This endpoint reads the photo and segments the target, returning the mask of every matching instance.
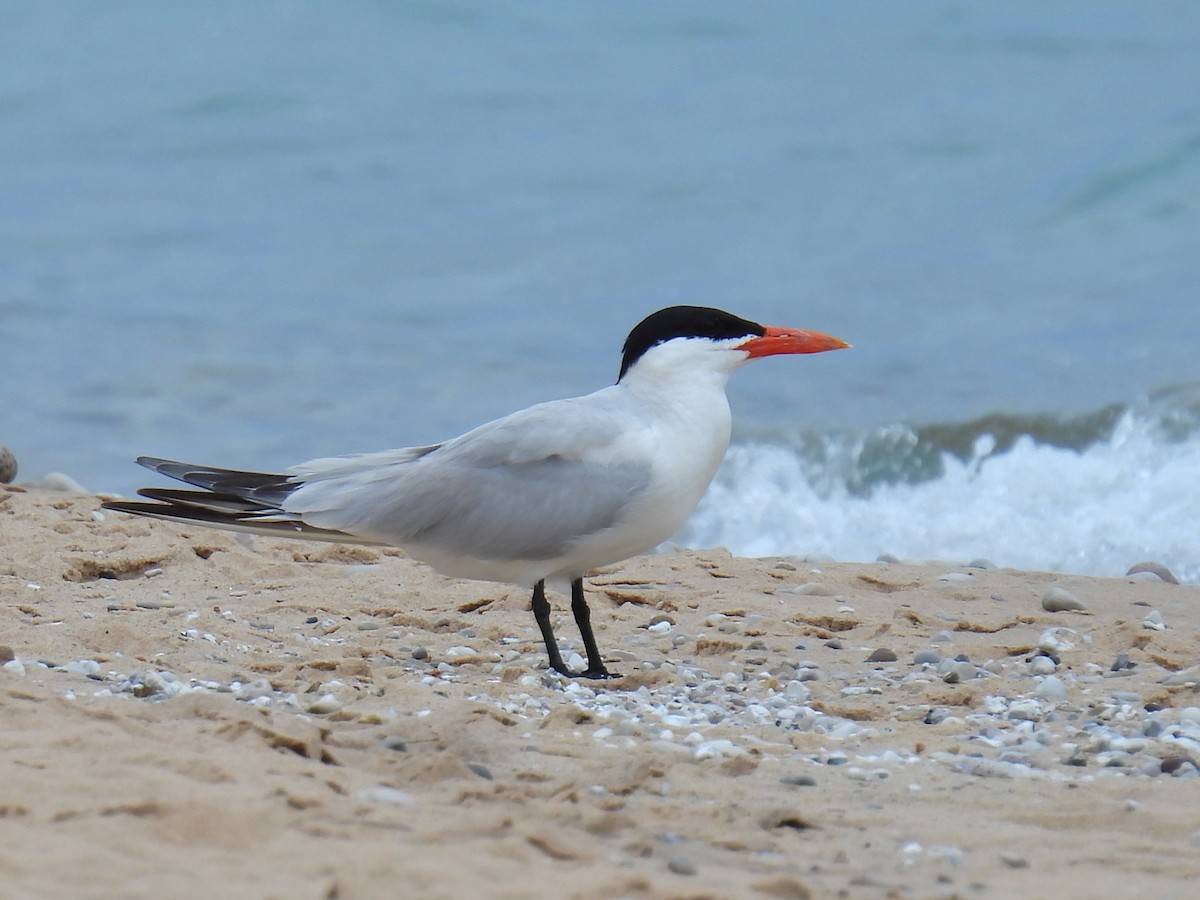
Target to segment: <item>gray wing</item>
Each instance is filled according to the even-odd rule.
[[[625,461],[613,450],[614,430],[602,392],[589,397],[541,404],[486,425],[424,453],[396,458],[396,451],[340,460],[317,460],[292,470],[301,483],[283,503],[283,510],[318,528],[359,535],[375,541],[429,548],[443,553],[468,555],[478,559],[550,559],[561,555],[575,540],[617,524],[632,499],[649,481],[649,467]]]

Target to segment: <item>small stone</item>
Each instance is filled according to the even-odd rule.
[[[1069,591],[1060,587],[1051,587],[1041,596],[1041,604],[1044,610],[1052,612],[1071,611],[1078,611],[1085,610],[1086,606]]]
[[[1066,701],[1068,694],[1066,684],[1057,676],[1052,674],[1045,676],[1034,692],[1035,697],[1046,700],[1055,701]]]
[[[819,582],[808,582],[788,591],[788,593],[794,593],[798,595],[811,596],[834,596],[838,593],[833,587]]]
[[[153,610],[161,609],[162,603],[155,599],[142,599],[135,601],[135,606],[142,609]]]
[[[944,681],[949,684],[956,684],[971,680],[976,677],[976,666],[972,663],[965,661],[952,661],[944,660],[945,672],[940,671],[943,664],[939,664],[939,671]]]
[[[689,876],[696,875],[698,870],[695,862],[685,857],[677,856],[670,859],[668,863],[668,868],[672,873],[680,875]]]
[[[323,695],[307,707],[306,711],[313,714],[326,714],[336,712],[342,708],[342,705],[333,694],[328,693]]]
[[[417,647],[412,652],[412,658],[416,660],[424,660],[428,658],[429,654],[427,649],[423,647]]]
[[[1056,657],[1063,653],[1074,649],[1076,645],[1068,636],[1078,634],[1073,629],[1062,627],[1047,628],[1039,637],[1038,648],[1047,654]]]
[[[9,662],[15,658],[15,654],[12,648],[6,645],[0,645],[0,665]]]
[[[892,650],[887,648],[878,648],[869,655],[866,660],[868,662],[895,662],[898,658],[897,654]]]
[[[1190,668],[1174,672],[1162,679],[1161,683],[1170,686],[1194,686],[1200,684],[1200,667],[1190,667]]]
[[[358,791],[356,795],[357,799],[367,802],[409,808],[417,805],[417,799],[411,794],[399,789],[386,786],[375,786]]]
[[[1057,666],[1053,659],[1045,655],[1039,654],[1032,659],[1029,664],[1029,668],[1030,674],[1037,676],[1046,676],[1051,675],[1057,670]]]
[[[64,671],[71,674],[81,675],[96,680],[100,680],[100,664],[95,660],[87,659],[77,661],[68,663],[63,667]]]
[[[1110,671],[1115,672],[1119,672],[1123,670],[1135,668],[1136,663],[1132,662],[1128,654],[1124,653],[1118,653],[1110,667]]]
[[[1023,869],[1028,868],[1029,864],[1027,858],[1008,852],[1003,852],[999,854],[999,858],[1004,865],[1011,869]]]
[[[801,787],[814,787],[817,783],[813,777],[808,775],[786,775],[780,778],[780,782],[784,784]]]
[[[11,483],[16,476],[18,469],[17,461],[14,455],[6,446],[0,445],[0,483]]]
[[[1160,611],[1156,610],[1152,610],[1143,620],[1143,627],[1147,629],[1162,631],[1168,629]]]
[[[1179,584],[1178,580],[1169,569],[1160,563],[1149,561],[1134,564],[1126,573],[1127,576],[1133,576],[1141,574],[1146,574],[1155,576],[1162,581],[1173,584]]]
[[[469,769],[480,778],[491,781],[493,779],[493,775],[488,767],[480,763],[470,762],[466,764]]]
[[[406,742],[404,739],[394,736],[389,736],[383,740],[383,746],[387,749],[399,752],[406,752],[407,748]]]
[[[936,665],[941,661],[941,657],[934,649],[925,649],[917,651],[914,655],[913,660],[914,664],[919,665],[931,664]]]

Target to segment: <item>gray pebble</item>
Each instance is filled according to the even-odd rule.
[[[913,660],[914,664],[920,665],[925,664],[930,664],[937,665],[941,660],[941,656],[933,649],[918,650],[914,655]]]
[[[1029,664],[1029,668],[1030,674],[1045,676],[1051,675],[1057,670],[1057,666],[1053,660],[1047,656],[1039,654],[1032,659]]]
[[[955,684],[974,679],[976,675],[976,668],[974,664],[966,661],[956,661],[944,660],[939,665],[939,673],[945,682],[949,684]]]
[[[1159,563],[1150,561],[1144,561],[1136,564],[1129,569],[1126,574],[1128,576],[1143,574],[1150,574],[1156,576],[1164,582],[1175,584],[1179,583],[1178,579],[1174,576],[1172,572],[1163,565]]]
[[[481,778],[489,781],[493,780],[493,775],[488,767],[480,763],[469,762],[466,765],[472,772]]]
[[[429,655],[427,649],[423,647],[417,647],[412,652],[412,658],[418,660],[423,660],[427,659]]]
[[[401,738],[395,736],[391,736],[383,740],[383,746],[387,749],[399,752],[405,752],[407,749],[406,741]]]
[[[16,476],[18,469],[17,461],[14,455],[7,447],[0,445],[0,483],[11,483]]]
[[[1110,667],[1110,671],[1115,672],[1119,672],[1123,670],[1135,668],[1136,663],[1132,662],[1128,654],[1124,653],[1118,653]]]
[[[838,593],[833,587],[819,582],[808,582],[797,587],[787,592],[807,596],[834,596]]]
[[[780,782],[784,784],[803,787],[811,787],[816,786],[816,780],[812,777],[808,775],[786,775],[780,778]]]
[[[887,648],[878,648],[869,655],[866,660],[868,662],[892,662],[897,661],[898,657],[896,653],[892,650]]]
[[[1166,624],[1160,611],[1154,608],[1143,620],[1143,627],[1148,629],[1157,630],[1166,630]]]
[[[953,636],[948,630],[942,630],[933,634],[930,638],[931,643],[949,643],[953,641]]]
[[[1045,676],[1034,692],[1034,696],[1040,699],[1055,701],[1067,700],[1068,692],[1065,684],[1058,676],[1050,674]]]
[[[673,873],[680,875],[691,876],[697,874],[698,869],[695,863],[691,860],[685,857],[674,857],[668,861],[668,869]]]
[[[1078,611],[1086,609],[1085,605],[1080,601],[1069,591],[1060,587],[1051,587],[1041,596],[1041,604],[1044,610],[1052,612],[1067,611]]]
[[[1170,686],[1183,686],[1196,685],[1200,684],[1200,668],[1195,666],[1174,672],[1162,679],[1161,683]]]
[[[0,645],[0,664],[6,663],[14,659],[15,659],[15,654],[12,648],[6,645]]]

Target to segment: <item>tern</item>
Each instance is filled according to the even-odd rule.
[[[532,587],[532,610],[547,650],[550,668],[569,677],[617,678],[607,669],[593,634],[582,578],[592,570],[650,551],[682,527],[713,478],[731,440],[731,414],[725,390],[730,373],[748,361],[773,355],[817,353],[851,346],[838,338],[808,330],[766,326],[711,307],[675,306],[652,313],[627,335],[617,383],[584,396],[540,403],[491,422],[443,443],[304,462],[281,474],[249,472],[140,456],[137,463],[201,490],[145,488],[138,493],[152,502],[115,500],[103,504],[108,509],[172,521],[275,536],[396,546],[445,575]],[[586,651],[587,669],[574,673],[565,665],[553,632],[545,588],[570,588],[571,606]]]

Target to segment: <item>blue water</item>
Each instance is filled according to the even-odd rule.
[[[1192,511],[1200,507],[1200,440],[1190,414],[1200,374],[1200,6],[1189,0],[899,4],[418,2],[290,3],[0,2],[0,441],[17,453],[25,479],[62,470],[93,490],[130,493],[146,479],[130,460],[139,452],[272,470],[316,456],[435,441],[536,400],[585,392],[614,379],[624,333],[648,311],[680,301],[718,306],[769,323],[819,328],[854,342],[851,352],[757,363],[733,379],[737,448],[683,539],[753,553],[988,557],[1001,564],[1111,573],[1148,555],[1200,577]]]

